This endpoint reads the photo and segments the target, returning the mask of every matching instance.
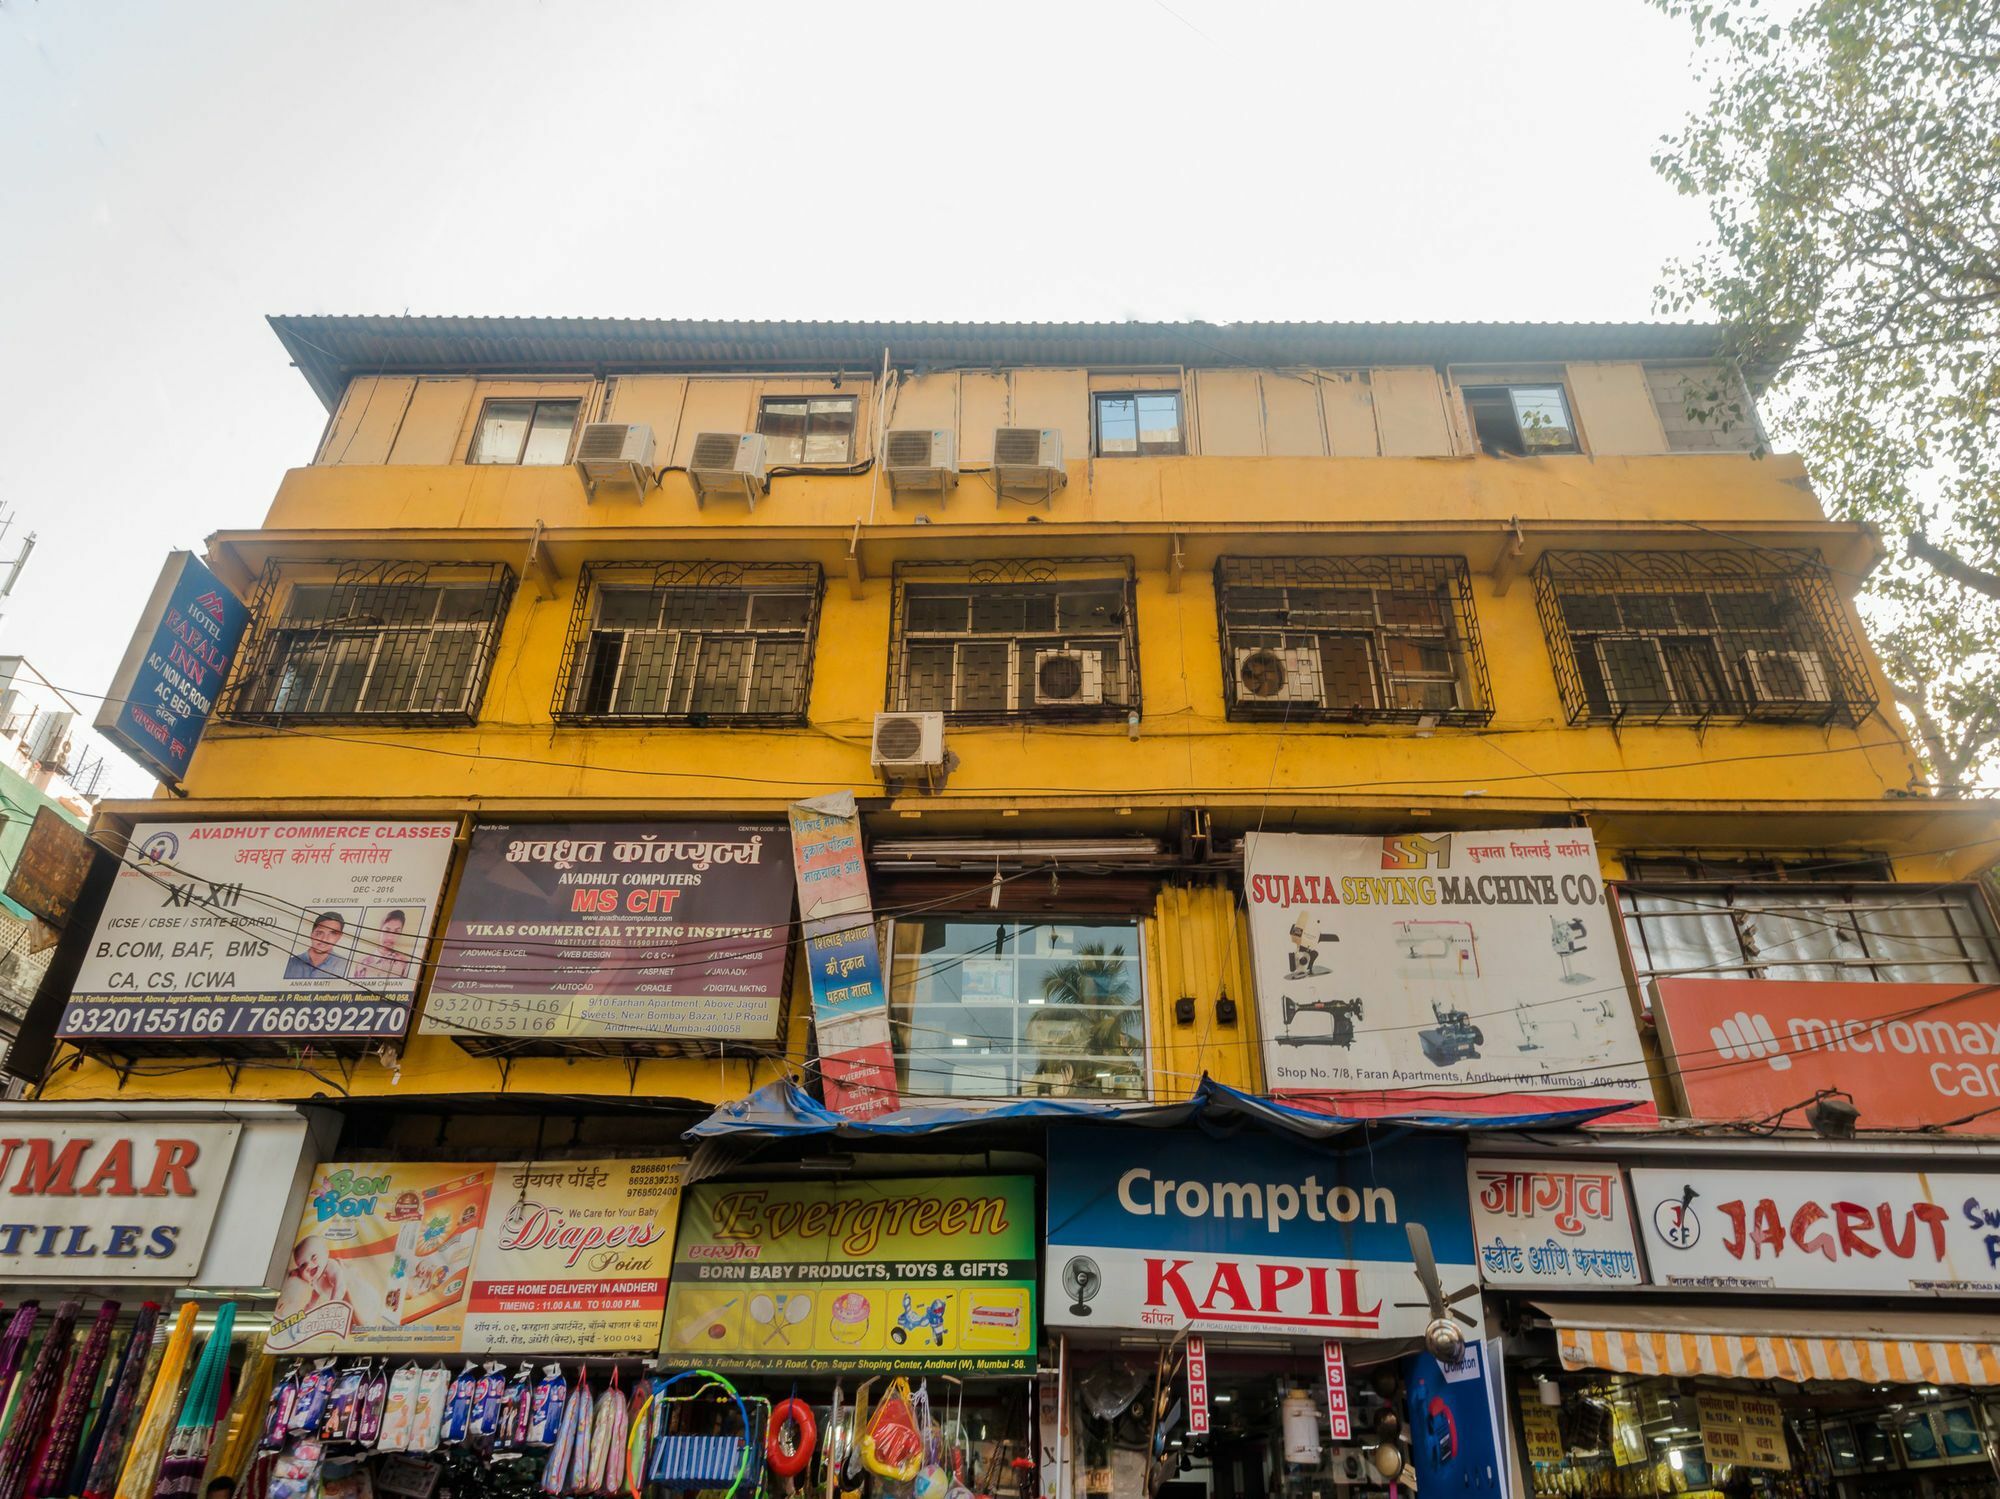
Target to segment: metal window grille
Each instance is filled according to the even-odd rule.
[[[1140,705],[1132,565],[1129,559],[1005,559],[958,568],[900,565],[896,568],[887,702],[893,711],[940,711],[959,721],[1043,720],[1060,722],[1121,719]]]
[[[1233,719],[1315,722],[1435,723],[1470,727],[1491,721],[1491,694],[1465,560],[1439,556],[1377,556],[1373,557],[1222,558],[1217,563],[1216,584],[1227,714]]]
[[[818,564],[756,564],[696,561],[666,564],[590,563],[583,568],[552,709],[556,721],[573,723],[796,724],[806,721],[822,583]]]
[[[274,723],[319,722],[468,723],[475,721],[516,579],[503,564],[430,564],[404,561],[274,562],[267,565],[250,604],[256,630],[242,666],[222,696],[221,712],[239,720]]]
[[[1772,549],[1608,552],[1561,551],[1545,554],[1535,569],[1536,600],[1565,709],[1571,722],[1690,722],[1758,720],[1854,724],[1875,708],[1875,702],[1859,642],[1817,552]]]

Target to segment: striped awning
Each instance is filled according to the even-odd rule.
[[[1750,1380],[1782,1379],[1800,1382],[1930,1383],[1961,1386],[2000,1385],[2000,1328],[1974,1317],[1929,1311],[1772,1309],[1768,1306],[1667,1308],[1654,1305],[1538,1302],[1555,1326],[1562,1365],[1569,1370],[1598,1369],[1646,1375],[1701,1375]]]

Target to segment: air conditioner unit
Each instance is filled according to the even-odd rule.
[[[1264,703],[1319,703],[1322,699],[1320,664],[1317,647],[1308,645],[1292,647],[1242,647],[1235,651],[1236,702],[1245,705]]]
[[[871,746],[871,764],[887,781],[917,780],[933,790],[941,781],[944,768],[944,722],[942,712],[880,712],[875,715]]]
[[[35,764],[51,769],[59,768],[67,756],[69,731],[75,715],[65,711],[54,711],[39,716],[30,729],[26,746],[29,757]]]
[[[1003,427],[995,430],[992,470],[993,481],[997,495],[1047,500],[1067,482],[1060,431],[1056,429]]]
[[[944,429],[894,429],[887,432],[884,440],[883,467],[893,497],[897,493],[935,493],[942,497],[958,480],[955,433]]]
[[[655,439],[650,425],[600,422],[585,425],[576,449],[575,466],[591,498],[599,485],[630,490],[637,499],[652,486]]]
[[[1817,652],[1797,650],[1755,650],[1745,652],[1742,657],[1743,675],[1754,702],[1787,705],[1831,703],[1832,699],[1827,673]]]
[[[753,511],[757,499],[767,492],[765,438],[759,433],[702,432],[695,435],[689,472],[699,507],[710,493],[741,494]]]
[[[1066,706],[1099,705],[1104,701],[1103,653],[1093,650],[1045,649],[1036,651],[1034,659],[1035,682],[1034,689],[1036,706]]]

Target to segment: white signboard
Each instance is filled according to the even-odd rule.
[[[1269,1090],[1305,1106],[1369,1115],[1416,1111],[1490,1115],[1625,1105],[1619,1123],[1650,1122],[1657,1113],[1603,897],[1595,845],[1586,829],[1538,830],[1367,837],[1252,833],[1246,839],[1246,881]]]
[[[0,1190],[7,1204],[0,1227],[0,1281],[25,1280],[56,1284],[116,1280],[160,1282],[188,1279],[198,1270],[241,1131],[235,1123],[142,1124],[125,1121],[81,1121],[36,1127],[10,1119],[0,1142]]]
[[[1772,1168],[1727,1170],[1630,1168],[1633,1199],[1653,1284],[1718,1290],[1955,1293],[2000,1291],[2000,1174],[1971,1172],[1799,1171]]]
[[[1584,1287],[1641,1283],[1641,1276],[1623,1178],[1617,1165],[1527,1158],[1472,1157],[1468,1162],[1468,1178],[1481,1278],[1488,1286],[1529,1288]]]
[[[144,822],[136,826],[59,1026],[62,1039],[399,1037],[404,1034],[457,826],[454,821]]]

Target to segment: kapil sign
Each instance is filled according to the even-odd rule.
[[[1623,1177],[1618,1165],[1527,1158],[1472,1157],[1467,1165],[1482,1281],[1491,1286],[1536,1288],[1640,1283],[1641,1278]]]
[[[1634,1168],[1630,1172],[1634,1200],[1653,1284],[1714,1290],[1950,1294],[2000,1292],[2000,1175],[1966,1171],[1839,1171]]]
[[[1049,1324],[1077,1328],[1268,1333],[1339,1339],[1420,1335],[1427,1319],[1407,1240],[1410,1222],[1426,1226],[1447,1289],[1476,1280],[1462,1146],[1455,1139],[1425,1138],[1347,1152],[1316,1149],[1273,1136],[1247,1146],[1182,1132],[1123,1133],[1071,1126],[1051,1130],[1045,1284]]]

